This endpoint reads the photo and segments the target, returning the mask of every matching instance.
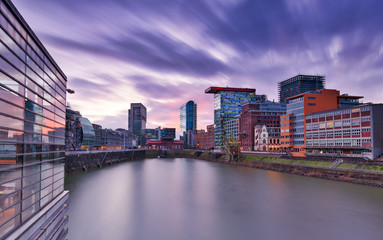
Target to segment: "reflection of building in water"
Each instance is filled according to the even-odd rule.
[[[65,126],[66,82],[66,77],[50,55],[12,4],[10,0],[0,0],[0,7],[0,168],[0,239],[37,239],[39,235],[46,236],[51,236],[51,239],[64,239],[67,232],[66,224],[68,219],[66,215],[67,206],[63,203],[68,199],[68,193],[64,189]],[[33,216],[36,220],[32,221]]]

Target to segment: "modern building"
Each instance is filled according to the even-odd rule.
[[[255,133],[254,128],[257,126],[261,126],[265,125],[269,132],[270,131],[274,134],[276,127],[280,132],[280,116],[286,114],[286,104],[268,101],[257,101],[259,102],[244,104],[242,107],[242,111],[240,115],[239,124],[239,137],[242,151],[246,151],[259,150],[254,144],[257,142],[255,138]]]
[[[93,127],[91,123],[88,119],[84,117],[81,117],[78,119],[79,123],[78,128],[78,132],[79,140],[81,144],[81,149],[93,150],[93,147],[95,139],[95,133]]]
[[[315,91],[325,88],[325,78],[324,76],[302,75],[298,75],[296,76],[288,79],[278,83],[279,95],[279,99],[281,103],[286,103],[286,99],[306,92]]]
[[[348,106],[359,105],[360,96],[356,96],[340,95],[339,90],[324,89],[314,92],[305,93],[287,99],[287,110],[286,115],[281,116],[281,147],[286,151],[296,156],[304,156],[305,152],[305,122],[304,118],[305,116],[316,112],[340,108]]]
[[[183,148],[183,141],[177,140],[148,140],[147,143],[149,149],[164,150],[182,150]]]
[[[361,157],[372,160],[376,159],[383,154],[383,104],[364,104],[348,108],[334,109],[314,113],[306,116],[305,120],[306,124],[305,134],[306,136],[306,149],[307,155],[323,155],[339,157]]]
[[[195,148],[197,145],[197,135],[201,133],[205,132],[205,130],[188,130],[187,135],[186,142],[187,140],[186,146],[188,146],[188,148]]]
[[[271,152],[280,151],[280,127],[268,127],[265,125],[256,125],[254,129],[254,150],[257,151]]]
[[[137,140],[135,134],[131,131],[121,128],[117,128],[116,131],[120,133],[122,137],[122,149],[130,149],[136,147],[136,142]]]
[[[180,139],[184,142],[184,146],[187,147],[191,147],[186,143],[188,143],[187,139],[188,135],[187,136],[189,130],[196,130],[197,128],[197,105],[193,100],[192,102],[191,100],[181,106],[180,109]]]
[[[102,145],[102,126],[97,124],[92,124],[94,130],[95,136],[93,148],[95,150],[100,150]]]
[[[174,140],[176,135],[176,129],[174,128],[164,128],[162,129],[161,130],[161,135],[160,139],[163,140]]]
[[[161,136],[161,128],[160,126],[157,128],[152,129],[148,129],[144,130],[146,131],[145,137],[146,141],[151,140],[160,140]]]
[[[229,118],[224,121],[224,129],[227,140],[232,141],[239,141],[239,134],[238,136],[239,128],[239,115],[238,115],[233,118]]]
[[[10,0],[0,0],[0,239],[65,239],[68,230],[66,226],[68,219],[66,214],[67,208],[66,201],[69,195],[64,189],[65,128],[66,108],[66,76],[22,17]]]
[[[207,131],[201,131],[197,133],[196,138],[196,148],[199,149],[209,150],[214,148],[214,124],[212,124],[207,126]]]
[[[119,131],[116,131],[112,129],[102,129],[102,145],[101,149],[104,150],[119,150],[123,149],[124,145],[124,138],[123,134]]]
[[[73,110],[67,106],[66,109],[66,127],[65,125],[66,132],[65,134],[66,150],[70,151],[74,151],[84,149],[92,150],[94,145],[95,137],[95,133],[92,125],[87,118],[81,116],[80,112]]]
[[[253,102],[262,100],[266,100],[266,95],[256,95],[256,90],[249,88],[241,88],[219,87],[211,87],[207,89],[206,88],[205,93],[214,94],[214,121],[215,127],[214,129],[215,133],[214,144],[216,149],[223,149],[226,139],[227,139],[225,129],[225,121],[229,120],[234,118],[240,114],[242,109],[242,105],[249,102]]]
[[[129,131],[132,131],[138,138],[138,145],[142,146],[145,145],[145,137],[146,131],[145,133],[147,118],[147,111],[145,106],[141,103],[131,103],[131,107],[129,110],[129,116],[128,127]]]
[[[81,145],[78,132],[78,123],[79,125],[78,119],[82,116],[79,111],[76,111],[72,110],[68,105],[66,108],[66,115],[65,132],[65,136],[66,150],[68,151],[72,150],[73,151],[77,150],[81,148]]]

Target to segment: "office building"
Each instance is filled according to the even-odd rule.
[[[224,120],[224,128],[226,139],[229,141],[233,141],[238,142],[239,140],[238,134],[239,126],[239,115],[232,118],[227,118],[229,119]]]
[[[147,118],[147,111],[145,106],[141,103],[131,103],[131,107],[129,110],[129,119],[128,123],[129,127],[128,127],[130,132],[131,131],[137,136],[138,140],[138,145],[142,146],[145,145],[145,137],[146,131],[145,133]]]
[[[66,215],[67,207],[65,203],[69,195],[64,189],[65,128],[66,102],[66,85],[67,79],[65,75],[22,17],[10,0],[0,0],[0,239],[65,239],[67,232],[66,224],[69,219]]]
[[[123,134],[119,131],[116,131],[112,129],[109,129],[105,128],[107,129],[102,129],[102,145],[101,149],[104,150],[119,150],[123,149],[124,143],[124,138]]]
[[[66,124],[65,128],[66,130],[65,134],[66,150],[70,151],[83,150],[85,149],[92,150],[94,145],[95,138],[95,134],[94,129],[92,125],[89,120],[81,115],[80,112],[73,110],[67,106],[66,109]]]
[[[207,89],[206,88],[205,93],[214,94],[214,122],[215,126],[214,131],[214,145],[216,149],[222,149],[225,144],[227,138],[225,130],[225,121],[229,120],[234,118],[240,114],[242,109],[242,105],[249,102],[253,102],[267,99],[265,95],[256,95],[256,90],[248,88],[240,88],[218,87],[211,87]]]
[[[179,140],[148,140],[147,143],[149,149],[164,150],[183,150],[183,142]]]
[[[323,89],[315,92],[304,93],[287,99],[287,110],[286,115],[281,116],[281,147],[286,151],[291,152],[292,155],[297,156],[305,156],[305,123],[304,118],[305,116],[316,112],[340,108],[348,106],[359,105],[360,96],[355,96],[341,95],[338,90]]]
[[[209,150],[214,148],[214,124],[212,124],[207,126],[207,131],[201,130],[203,131],[198,132],[196,136],[196,148],[198,149]]]
[[[136,142],[136,138],[134,133],[131,131],[121,128],[117,128],[116,131],[120,133],[121,133],[122,139],[122,149],[130,149],[136,147],[135,142]]]
[[[164,128],[162,129],[161,130],[161,134],[160,139],[163,140],[174,140],[176,135],[176,129],[174,128]]]
[[[255,132],[254,130],[256,126],[260,126],[261,128],[264,124],[270,136],[274,136],[274,134],[279,133],[280,123],[280,116],[286,114],[286,104],[268,101],[257,101],[259,102],[244,104],[242,107],[242,111],[240,115],[239,124],[239,137],[241,149],[245,151],[259,150],[259,147],[255,146],[255,143],[258,143],[255,138]],[[278,129],[277,133],[275,129]]]
[[[184,142],[184,146],[187,147],[191,147],[186,143],[188,143],[187,138],[188,140],[188,131],[191,130],[196,130],[197,126],[197,104],[193,101],[188,101],[187,103],[183,104],[180,108],[180,139]]]
[[[298,75],[296,76],[288,79],[279,83],[278,82],[279,95],[279,99],[281,103],[286,103],[286,99],[292,97],[296,95],[301,94],[306,92],[315,91],[325,88],[325,78],[324,76],[302,75]]]
[[[159,125],[159,127],[152,129],[146,129],[145,132],[146,130],[145,138],[146,142],[149,140],[160,140],[161,136],[161,128]]]
[[[80,149],[81,146],[78,131],[78,118],[82,117],[82,116],[79,111],[76,111],[72,110],[68,105],[66,108],[66,113],[65,132],[65,136],[66,150],[69,151],[74,151]]]
[[[324,155],[338,157],[359,157],[372,160],[376,159],[383,154],[383,104],[364,104],[346,108],[332,109],[307,115],[305,119],[306,125],[305,131],[306,139],[306,149],[307,155]]]
[[[97,124],[92,124],[94,131],[95,136],[94,141],[93,149],[96,150],[100,150],[102,145],[102,126]]]

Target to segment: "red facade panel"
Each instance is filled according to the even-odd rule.
[[[356,113],[352,113],[351,116],[353,118],[360,117],[360,113],[358,112],[354,112]]]
[[[371,132],[362,132],[362,137],[371,137]]]

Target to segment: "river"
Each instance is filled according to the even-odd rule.
[[[179,158],[177,159],[151,159],[122,163],[114,166],[66,176],[65,187],[70,190],[68,236],[68,240],[226,240],[278,240],[286,239],[297,240],[342,239],[383,240],[383,189],[379,188],[286,174],[275,172],[192,159]]]

